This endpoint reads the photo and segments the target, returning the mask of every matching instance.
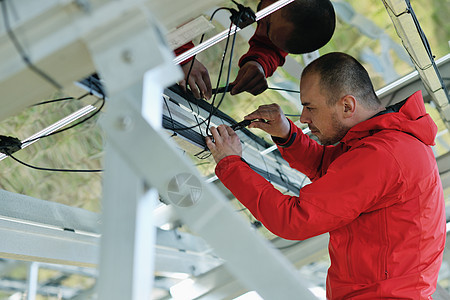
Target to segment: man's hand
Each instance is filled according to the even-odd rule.
[[[257,120],[252,122],[248,127],[251,128],[257,128],[261,129],[266,132],[272,136],[281,138],[286,140],[289,136],[290,130],[290,124],[283,112],[278,104],[261,105],[257,110],[248,115],[243,118],[249,120],[261,119],[262,121]]]
[[[209,74],[207,70],[203,64],[198,61],[199,60],[194,59],[194,63],[188,80],[188,84],[194,96],[198,99],[204,98],[206,99],[210,99],[212,94],[212,88],[210,79]],[[186,78],[192,63],[191,61],[181,66],[183,71],[185,75],[185,79],[179,82],[179,84],[183,89],[186,93]]]
[[[230,93],[233,95],[246,91],[254,95],[257,95],[265,91],[268,87],[268,86],[264,70],[258,62],[254,61],[248,61],[241,67],[235,80],[231,85],[234,85]]]
[[[242,156],[242,146],[239,138],[235,132],[227,125],[221,125],[216,128],[211,126],[210,130],[214,139],[214,143],[210,137],[206,137],[206,143],[214,158],[217,164],[221,159],[227,156],[234,155]]]

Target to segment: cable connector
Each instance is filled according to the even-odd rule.
[[[0,135],[0,152],[4,154],[9,155],[14,153],[21,149],[22,144],[20,140],[18,138],[9,136]]]
[[[238,27],[242,29],[247,26],[255,22],[256,22],[256,15],[251,8],[243,6],[243,5],[232,0],[232,2],[236,4],[239,10],[239,11],[234,10],[236,9],[230,9],[231,13],[230,19],[234,25],[235,24]]]

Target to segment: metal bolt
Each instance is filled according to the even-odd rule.
[[[133,120],[128,116],[122,116],[118,117],[115,123],[116,130],[117,129],[121,131],[128,131],[132,129],[133,125]]]
[[[75,0],[75,4],[83,11],[86,13],[90,13],[91,11],[91,4],[86,0]]]
[[[122,52],[122,59],[125,63],[130,64],[133,62],[133,56],[132,51],[131,51],[127,49]]]

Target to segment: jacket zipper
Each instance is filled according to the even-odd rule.
[[[387,220],[386,209],[383,209],[382,216],[382,224],[384,224],[383,229],[384,229],[382,233],[384,235],[383,238],[385,242],[385,249],[382,258],[382,267],[384,271],[384,278],[386,281],[389,277],[387,262],[388,251],[389,245],[388,235],[387,231],[388,231],[387,227],[388,225]]]
[[[351,247],[350,246],[352,242],[353,237],[349,226],[347,226],[348,241],[346,247],[347,262],[348,276],[349,279],[353,279],[353,270],[351,261],[352,255],[350,252]]]

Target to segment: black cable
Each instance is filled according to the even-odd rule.
[[[192,126],[177,128],[165,128],[167,129],[177,131],[189,130],[199,126],[209,121],[212,117],[218,110],[220,106],[223,101],[225,95],[223,94],[221,98],[217,107],[214,107],[215,98],[217,94],[214,94],[213,99],[211,104],[211,108],[209,116],[197,124]],[[227,37],[226,46],[224,53],[227,53],[226,52],[231,34],[232,25],[231,27],[230,25],[229,32],[229,33]],[[225,54],[224,54],[222,58],[219,74],[221,74],[223,67],[225,56]],[[227,82],[228,84],[229,79],[230,69],[229,68],[228,75]],[[234,48],[234,42],[233,44],[233,50]],[[217,88],[218,86],[220,84],[217,84]],[[231,66],[228,67],[230,68]]]
[[[196,56],[195,54],[192,58],[192,60],[188,73],[186,77],[186,85],[188,84],[188,80],[190,76]],[[209,21],[211,22],[217,12],[223,9],[226,9],[231,11],[231,9],[226,7],[220,7],[215,10],[211,16]],[[202,34],[201,38],[199,42],[200,45],[202,43],[205,36],[205,34]]]
[[[189,83],[189,78],[193,68],[193,66],[195,62],[196,55],[195,54],[192,58],[188,73],[187,72],[186,81],[186,87]],[[211,22],[217,12],[224,9],[229,11],[231,12],[233,11],[229,8],[225,7],[219,7],[221,8],[217,8],[212,14],[209,21]],[[205,122],[199,122],[197,117],[194,113],[194,117],[197,124],[196,126],[192,127],[191,128],[197,127],[198,126],[200,134],[202,134],[203,136],[200,125],[204,123]],[[205,34],[202,34],[199,44],[201,44],[202,43],[205,36]],[[194,111],[190,102],[188,102],[188,104],[192,112],[194,112]],[[197,107],[197,108],[199,112],[198,104]]]
[[[175,128],[174,122],[170,109],[166,100],[165,97],[162,97],[164,102],[165,102],[166,107],[168,111],[171,123],[173,128]],[[175,136],[178,134],[174,131],[173,130],[173,135],[171,136]]]
[[[227,77],[225,86],[225,90],[227,90],[228,89],[230,73],[231,73],[232,58],[233,56],[236,37],[237,27],[235,27],[235,33],[233,37],[232,46],[230,51]],[[214,95],[213,100],[211,106],[210,114],[207,119],[208,119],[206,130],[207,135],[208,133],[212,116],[216,113],[223,101],[225,96],[225,93],[223,93],[221,98],[217,106],[217,107],[214,108],[214,104],[215,98],[217,94]],[[222,59],[220,70],[216,87],[216,91],[219,88],[220,80],[224,62],[227,50],[233,22],[230,25],[225,48]],[[238,18],[239,20],[242,16],[243,12],[240,12]]]
[[[68,169],[60,169],[46,168],[34,166],[24,162],[18,159],[11,154],[6,154],[10,157],[17,162],[28,167],[38,170],[48,171],[63,172],[72,172],[87,173],[102,172],[104,171],[100,169],[96,170],[97,169],[88,170]]]
[[[71,97],[66,97],[55,99],[45,101],[34,104],[31,106],[37,106],[52,103],[64,101],[71,100],[80,100],[86,97],[86,96],[93,95],[89,92],[87,93],[86,93],[77,98]]]
[[[105,98],[102,98],[102,103],[99,108],[90,115],[82,120],[75,123],[67,127],[55,131],[48,134],[44,135],[28,140],[24,141],[27,142],[32,142],[39,139],[44,138],[63,132],[68,130],[83,123],[87,121],[95,116],[101,111],[105,104]]]
[[[67,127],[55,131],[51,133],[47,134],[28,140],[24,141],[25,142],[31,142],[60,133],[66,131],[87,121],[95,116],[101,111],[105,104],[105,96],[106,95],[102,94],[102,103],[98,109],[90,115],[82,120],[79,121]],[[92,85],[96,86],[98,90],[102,90],[100,86],[95,82],[91,80],[89,80],[90,86],[89,88],[91,89],[89,93],[85,94],[84,94],[76,99],[79,100],[87,96],[92,94]],[[58,101],[61,99],[56,99],[54,100],[46,101],[45,102],[40,104],[44,104],[52,102]]]
[[[446,94],[448,94],[448,91],[442,79],[439,71],[437,67],[434,59],[435,57],[432,52],[431,47],[427,38],[420,25],[417,17],[411,5],[410,0],[405,0],[407,7],[416,27],[422,42],[426,50],[428,55],[431,62],[431,64],[439,80],[441,87],[445,93]],[[434,92],[436,91],[431,91]]]
[[[217,89],[213,89],[213,93],[223,93],[231,91],[234,86],[235,85],[229,85],[228,88],[224,87],[221,87]],[[295,90],[280,88],[268,87],[267,89],[275,90],[279,91],[283,91],[295,93],[300,93],[300,91],[299,90]]]
[[[391,11],[394,16],[398,17],[405,13],[410,14],[413,21],[421,39],[423,45],[429,57],[431,64],[425,67],[420,67],[417,61],[414,60],[414,56],[410,52],[406,46],[405,49],[409,55],[414,64],[417,69],[424,70],[430,68],[428,67],[433,67],[437,75],[440,82],[442,88],[447,95],[448,93],[447,89],[441,77],[438,69],[434,60],[434,56],[432,53],[431,48],[426,36],[421,27],[409,0],[405,0],[407,7],[404,11],[399,14],[395,14],[392,8],[383,0],[383,3],[387,9]],[[394,26],[398,32],[399,31],[394,23]],[[405,44],[403,40],[401,41]],[[427,87],[431,90],[429,86]],[[434,92],[436,91],[431,91]]]
[[[225,48],[223,53],[217,82],[216,89],[219,87],[222,73],[225,59],[229,43],[233,23],[231,21],[226,42]],[[224,98],[225,94],[223,94],[217,106],[214,109],[215,98],[216,100],[217,93],[215,93],[212,100],[211,105],[210,115],[206,118],[207,122],[206,129],[206,134],[208,135],[209,128],[211,119],[214,114],[220,106]],[[234,47],[236,38],[237,26],[235,32],[232,43],[232,47],[229,56],[230,57],[229,61],[228,70],[225,88],[227,89],[229,83],[229,79],[231,71],[232,59],[234,51]],[[240,12],[238,18],[239,19],[243,16],[243,12]],[[211,20],[214,15],[218,10],[217,10],[212,14]],[[229,11],[233,13],[233,10]]]
[[[57,89],[62,89],[62,86],[57,82],[50,76],[33,64],[21,45],[18,40],[10,25],[7,8],[5,0],[0,0],[2,8],[2,13],[4,21],[5,28],[9,37],[13,44],[16,49],[27,66],[34,72],[56,88]]]
[[[300,93],[300,91],[296,90],[287,89],[281,88],[268,87],[267,89],[282,91],[290,92],[295,93]]]
[[[225,87],[227,88],[229,84],[229,76],[230,78],[232,59],[233,55],[236,36],[237,27],[236,26],[234,37],[233,35],[232,47],[230,51],[227,77]],[[219,87],[220,83],[221,76],[228,46],[229,40],[230,35],[231,35],[232,24],[231,22],[230,27],[228,33],[227,41],[223,55],[220,70],[216,87],[216,89]],[[207,117],[208,121],[206,129],[206,133],[208,134],[211,119],[214,113],[220,106],[225,96],[225,93],[223,93],[221,98],[216,108],[214,110],[214,103],[216,95],[217,94],[214,95],[211,107],[210,114],[208,118]]]
[[[403,15],[404,14],[405,14],[409,13],[408,9],[406,9],[398,14],[396,14],[394,10],[387,4],[385,0],[382,0],[382,1],[384,5],[394,16],[398,18],[399,17]]]
[[[40,167],[34,166],[24,162],[18,159],[12,155],[12,153],[21,149],[21,142],[17,139],[18,146],[17,149],[11,150],[15,147],[10,147],[14,145],[10,143],[16,143],[15,140],[6,139],[9,137],[3,137],[4,142],[9,143],[9,148],[6,144],[6,148],[2,148],[2,152],[17,162],[31,168],[38,170],[50,171],[61,172],[71,172],[86,173],[101,172],[104,170],[98,169],[90,169],[86,170],[74,169],[61,169]],[[99,113],[102,109],[105,103],[105,97],[103,94],[102,99],[102,103],[98,109],[93,113],[89,116],[82,120],[65,128],[53,132],[36,138],[24,141],[26,143],[27,143],[65,131],[85,122],[93,117]],[[83,95],[77,98],[72,97],[68,97],[50,100],[35,104],[35,105],[39,105],[51,103],[60,101],[64,101],[76,99],[79,100],[89,95],[92,95],[92,89],[90,92]],[[90,81],[91,84],[94,83]],[[93,84],[97,85],[96,83]]]

